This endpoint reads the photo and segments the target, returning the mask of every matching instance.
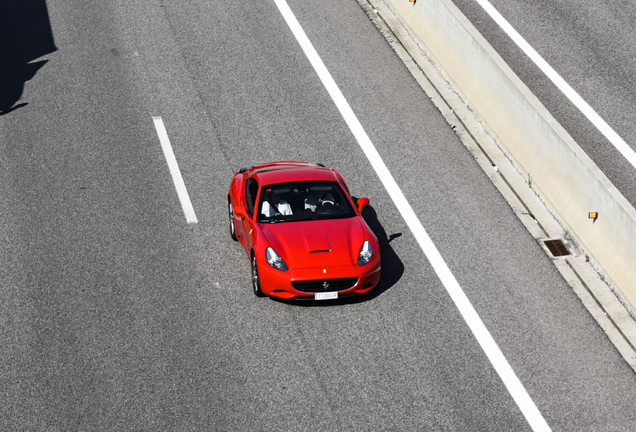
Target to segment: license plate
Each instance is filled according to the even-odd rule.
[[[335,292],[334,292],[315,293],[315,300],[322,300],[337,299],[338,297],[338,293],[337,291]]]

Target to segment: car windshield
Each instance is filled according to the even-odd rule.
[[[334,181],[305,181],[266,185],[261,188],[257,222],[270,223],[295,221],[331,219],[353,217],[355,213],[350,203],[338,183]]]

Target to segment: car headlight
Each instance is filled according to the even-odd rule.
[[[287,271],[288,267],[278,253],[272,248],[268,247],[266,250],[266,259],[269,265],[279,270],[283,271]]]
[[[368,240],[363,243],[363,244],[359,253],[358,262],[358,266],[362,266],[369,262],[373,256],[373,250],[371,245],[369,241]]]

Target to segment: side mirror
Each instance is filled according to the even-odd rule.
[[[357,201],[358,211],[361,213],[364,207],[368,205],[369,205],[370,202],[368,198],[358,198]]]
[[[249,218],[248,214],[244,206],[239,206],[233,209],[235,214],[244,218]]]

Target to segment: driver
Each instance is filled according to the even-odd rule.
[[[287,216],[293,214],[290,204],[285,200],[281,198],[279,193],[274,191],[268,190],[267,193],[267,198],[262,206],[261,212],[264,216],[269,217],[273,217],[279,215]]]
[[[309,209],[314,213],[318,207],[327,204],[335,205],[335,201],[332,195],[322,188],[312,188],[312,192],[306,197],[305,202],[305,209]]]

